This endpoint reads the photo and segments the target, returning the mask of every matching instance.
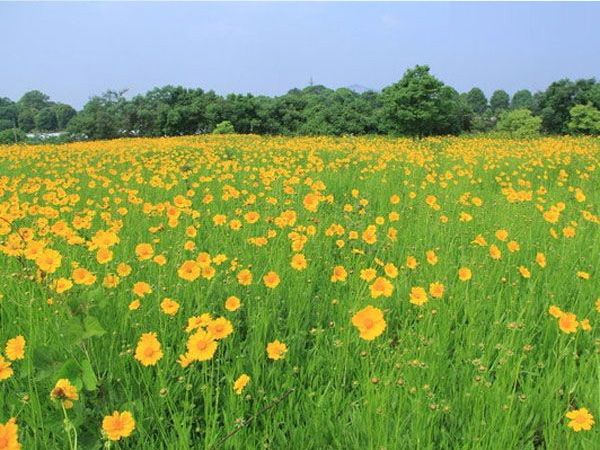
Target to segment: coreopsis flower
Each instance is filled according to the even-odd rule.
[[[412,270],[416,269],[416,268],[418,265],[419,264],[416,258],[412,256],[408,256],[405,263],[407,268]]]
[[[561,317],[563,315],[563,311],[558,307],[554,305],[550,306],[548,311],[550,315],[557,319]]]
[[[154,250],[151,244],[146,243],[142,243],[137,245],[135,249],[135,253],[137,257],[140,261],[151,259],[154,255]]]
[[[438,263],[439,259],[437,255],[434,250],[428,250],[426,253],[426,259],[429,265],[435,265]]]
[[[377,271],[375,269],[371,268],[367,268],[360,271],[360,278],[365,281],[368,282],[372,281],[377,275]]]
[[[458,272],[458,278],[462,281],[469,281],[472,277],[472,273],[470,269],[466,267],[461,267]]]
[[[233,326],[230,321],[223,317],[220,317],[209,322],[207,326],[207,331],[213,336],[215,340],[220,340],[225,338],[230,335],[233,331]]]
[[[547,264],[547,262],[545,254],[541,252],[537,252],[535,260],[536,262],[541,268],[545,268]]]
[[[268,343],[266,349],[268,358],[274,360],[278,360],[284,358],[286,353],[288,349],[286,344],[279,341],[280,340],[275,340],[275,341]]]
[[[412,287],[411,289],[409,301],[413,304],[419,306],[424,304],[427,303],[428,299],[427,293],[425,289],[421,287]]]
[[[250,381],[250,377],[246,374],[241,374],[235,381],[233,385],[234,392],[239,395],[241,394],[244,389]]]
[[[489,254],[492,259],[497,260],[501,259],[502,255],[501,250],[494,244],[492,244],[489,249]]]
[[[580,323],[581,327],[583,331],[591,331],[592,329],[589,319],[583,319]]]
[[[5,347],[5,353],[7,358],[12,361],[24,359],[25,355],[25,350],[26,342],[23,336],[20,335],[8,340]]]
[[[136,423],[131,412],[127,411],[122,412],[114,411],[112,415],[105,416],[102,422],[102,430],[108,439],[112,441],[117,441],[123,438],[128,437],[131,435],[135,428]]]
[[[566,417],[570,420],[567,426],[577,432],[584,430],[585,431],[590,431],[595,422],[594,418],[587,408],[581,408],[579,409],[573,410],[566,413]]]
[[[188,322],[185,332],[189,333],[199,328],[205,327],[213,320],[211,315],[208,313],[204,313],[199,316],[195,316],[188,318]]]
[[[45,249],[36,257],[36,263],[40,270],[47,273],[53,273],[60,267],[62,260],[62,256],[58,251],[51,249]]]
[[[218,347],[218,343],[210,333],[200,329],[189,337],[187,343],[187,356],[191,359],[197,361],[204,361],[212,359]]]
[[[52,390],[50,394],[50,398],[61,402],[65,409],[69,409],[73,407],[73,402],[79,399],[78,389],[73,385],[71,383],[69,379],[64,378],[58,380],[55,386]]]
[[[496,238],[501,241],[505,241],[508,239],[509,235],[508,231],[504,229],[500,229],[495,232],[495,234]]]
[[[572,313],[562,313],[558,319],[558,324],[561,331],[568,334],[576,332],[579,325],[576,315]]]
[[[241,302],[239,298],[235,296],[229,296],[226,300],[224,305],[226,310],[233,312],[240,308],[241,304]]]
[[[239,284],[243,286],[247,286],[251,285],[253,280],[253,276],[249,269],[243,269],[238,272],[237,277],[236,277]]]
[[[131,266],[125,263],[119,263],[117,267],[117,274],[121,277],[127,277],[132,271],[132,270]]]
[[[142,334],[137,344],[134,356],[143,366],[153,366],[163,357],[163,353],[161,349],[161,345],[157,338],[156,333],[152,332]]]
[[[176,315],[180,307],[179,303],[172,299],[168,298],[164,298],[161,303],[160,305],[161,309],[164,314],[172,316]]]
[[[384,271],[386,275],[390,278],[396,278],[398,275],[398,270],[396,266],[392,263],[386,263],[384,267]]]
[[[333,272],[330,278],[331,281],[334,282],[346,281],[347,277],[347,272],[343,266],[334,266]]]
[[[517,242],[513,240],[513,241],[508,242],[507,245],[508,250],[512,253],[516,252],[520,250],[520,244]]]
[[[75,284],[88,286],[93,284],[96,280],[96,276],[92,273],[86,269],[81,267],[77,267],[79,268],[74,269],[71,276],[72,279]]]
[[[584,271],[578,271],[577,273],[577,277],[584,280],[589,280],[590,278],[590,274]]]
[[[160,266],[164,266],[167,262],[167,260],[165,256],[161,254],[162,255],[156,255],[152,260],[154,263]]]
[[[306,258],[302,253],[298,253],[293,256],[290,264],[293,269],[301,271],[302,270],[306,269],[308,264]]]
[[[530,278],[531,278],[531,273],[527,267],[523,266],[519,266],[519,268],[518,269],[522,277],[527,279]]]
[[[152,293],[153,291],[151,287],[148,283],[144,282],[136,282],[133,287],[132,289],[133,293],[139,297],[143,297],[147,295]]]
[[[374,282],[370,286],[370,293],[372,298],[377,298],[381,296],[387,297],[391,297],[394,287],[391,282],[387,279],[383,277],[377,277]]]
[[[132,311],[139,309],[141,305],[141,302],[138,300],[140,299],[135,299],[128,305],[128,309]]]
[[[200,277],[201,273],[201,267],[196,261],[192,260],[187,260],[179,267],[178,272],[178,276],[182,279],[190,282],[195,280]]]
[[[369,305],[352,316],[352,323],[358,330],[361,338],[365,340],[373,340],[382,334],[386,328],[387,325],[383,315],[383,312],[378,308]]]
[[[445,287],[442,283],[438,282],[434,282],[429,284],[429,294],[434,298],[435,298],[439,299],[443,297],[445,289]]]
[[[55,280],[53,284],[53,288],[58,294],[63,293],[67,291],[72,288],[73,284],[73,283],[70,279],[66,278],[59,278]]]
[[[280,279],[277,273],[273,271],[269,271],[263,278],[264,285],[268,288],[273,289],[277,287],[280,283]]]
[[[15,418],[11,418],[4,424],[0,423],[0,450],[21,450],[21,445],[18,438],[18,426]]]
[[[105,264],[109,262],[113,259],[113,253],[110,249],[106,247],[102,247],[97,250],[96,255],[96,259],[99,264]]]
[[[11,362],[6,360],[3,355],[0,355],[0,381],[5,380],[9,378],[13,375],[14,372],[11,366],[12,366]]]

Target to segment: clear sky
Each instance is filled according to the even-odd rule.
[[[18,99],[26,90],[39,89],[50,95],[53,100],[66,102],[80,108],[90,96],[106,90],[128,88],[133,95],[168,83],[213,90],[221,94],[233,92],[278,95],[294,87],[305,87],[312,76],[314,83],[336,88],[355,84],[378,89],[399,79],[407,68],[417,64],[428,64],[436,76],[463,92],[477,84],[488,94],[499,87],[511,93],[522,88],[542,90],[552,81],[562,78],[600,77],[600,3],[204,3],[0,3],[0,95]]]

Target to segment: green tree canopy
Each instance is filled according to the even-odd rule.
[[[519,110],[506,111],[501,114],[497,124],[497,129],[500,131],[508,132],[512,138],[531,138],[539,135],[541,124],[541,119],[532,115],[531,111],[527,109],[517,109]]]
[[[497,90],[492,93],[490,100],[490,106],[493,112],[498,113],[505,110],[509,109],[510,98],[507,92],[503,90]]]
[[[590,103],[583,105],[575,105],[570,110],[570,115],[571,119],[568,123],[568,129],[575,134],[600,135],[600,111]]]
[[[511,100],[511,106],[510,104],[511,109],[528,109],[533,110],[534,105],[534,101],[532,93],[526,89],[515,92]]]
[[[468,92],[466,96],[466,100],[468,104],[475,114],[480,114],[484,113],[488,106],[488,102],[486,97],[482,90],[478,87],[474,87]]]
[[[430,74],[428,66],[416,66],[415,68],[407,70],[400,81],[384,89],[381,98],[383,127],[388,133],[423,137],[435,134],[454,134],[460,132],[460,119],[458,114],[460,107],[458,93]]]

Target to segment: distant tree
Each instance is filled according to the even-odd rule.
[[[497,124],[497,129],[500,131],[508,132],[511,137],[520,138],[531,138],[539,135],[541,124],[541,120],[539,117],[533,116],[530,110],[526,109],[520,109],[518,110],[506,111],[501,114]]]
[[[45,107],[37,112],[34,119],[35,128],[40,131],[55,131],[57,128],[57,120],[55,111],[53,107]]]
[[[490,99],[490,106],[493,112],[498,113],[505,110],[509,109],[510,98],[507,92],[503,90],[497,90],[493,92],[493,93]]]
[[[486,110],[488,106],[488,102],[486,97],[482,90],[477,87],[473,87],[466,95],[466,101],[475,114],[482,114]]]
[[[537,112],[542,118],[543,129],[550,133],[566,133],[569,131],[568,124],[570,117],[570,111],[572,107],[578,104],[586,104],[590,101],[596,108],[600,108],[600,104],[594,103],[596,94],[598,91],[598,101],[600,101],[600,92],[594,79],[582,79],[574,82],[568,79],[563,79],[553,83],[542,93],[537,97],[538,101]]]
[[[407,70],[400,81],[384,89],[381,95],[383,127],[386,131],[395,134],[408,135],[421,137],[438,134],[454,134],[460,132],[460,119],[457,114],[460,105],[458,93],[430,74],[428,66],[416,66],[415,68]]]
[[[69,122],[77,113],[75,109],[69,105],[60,103],[52,107],[54,111],[56,119],[56,125],[58,130],[65,130]]]
[[[227,121],[223,121],[216,125],[216,126],[212,132],[214,134],[231,134],[235,133],[235,131],[234,127],[231,122],[226,120]]]
[[[26,134],[21,130],[17,128],[11,128],[0,131],[0,144],[12,144],[26,140]]]
[[[18,124],[18,128],[22,130],[27,133],[35,128],[35,117],[37,113],[35,109],[27,108],[20,108],[17,120]]]
[[[14,102],[7,98],[0,98],[0,131],[11,128],[16,127],[17,123],[18,110]]]
[[[42,109],[53,105],[50,101],[49,96],[40,91],[36,90],[32,90],[25,93],[18,102],[19,108],[24,109],[32,109],[38,111]]]
[[[600,111],[590,103],[583,105],[575,105],[570,110],[570,115],[571,119],[568,123],[568,128],[571,133],[576,134],[596,135],[600,134]]]
[[[532,93],[526,89],[515,92],[511,100],[511,106],[510,104],[511,109],[528,109],[532,110],[534,106],[534,101]]]
[[[121,136],[131,131],[126,128],[126,110],[127,102],[124,96],[126,91],[111,91],[109,90],[100,96],[96,96],[91,99],[84,106],[83,110],[78,114],[69,122],[68,129],[72,134],[81,134],[93,139],[108,139]]]

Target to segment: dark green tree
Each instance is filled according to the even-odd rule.
[[[466,101],[474,113],[480,115],[484,113],[488,107],[488,102],[486,97],[482,90],[477,87],[473,87],[466,95]]]
[[[493,112],[496,113],[509,109],[510,98],[507,92],[503,90],[497,90],[493,92],[493,93],[490,99],[490,106]]]
[[[511,106],[510,104],[511,109],[528,109],[533,110],[534,106],[534,101],[532,93],[526,89],[515,92],[511,100]]]
[[[38,111],[34,119],[35,125],[35,129],[39,131],[44,131],[46,132],[51,131],[55,131],[57,128],[57,120],[55,111],[53,107],[45,107]]]
[[[407,70],[400,81],[384,89],[381,95],[383,128],[387,132],[398,135],[405,135],[421,137],[438,134],[455,134],[460,132],[460,120],[457,113],[460,106],[458,93],[430,74],[428,66],[416,66],[415,68]]]

